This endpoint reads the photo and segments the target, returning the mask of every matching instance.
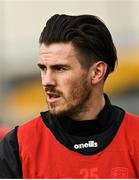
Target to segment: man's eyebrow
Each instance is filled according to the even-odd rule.
[[[54,64],[49,67],[53,69],[61,68],[70,69],[72,67],[70,65],[66,64],[61,64],[57,63],[59,64]],[[43,64],[39,63],[37,64],[40,69],[47,69],[47,66]]]
[[[37,64],[39,68],[46,68],[46,66],[40,63]]]
[[[62,66],[65,67],[63,66],[67,67],[70,65],[66,64],[62,64],[58,63],[59,64],[50,65],[53,67],[58,66]]]

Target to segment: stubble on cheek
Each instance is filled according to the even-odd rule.
[[[74,114],[79,113],[85,110],[84,106],[85,100],[86,102],[89,97],[90,93],[91,90],[89,85],[87,81],[87,78],[84,74],[81,79],[78,81],[72,81],[72,85],[70,80],[69,79],[64,82],[63,87],[66,87],[62,89],[64,91],[62,92],[61,93],[61,99],[55,102],[49,103],[48,104],[48,108],[51,113],[57,115],[63,114],[66,115],[70,115]]]
[[[90,95],[92,91],[92,88],[88,82],[87,77],[88,76],[84,74],[80,80],[78,81],[76,81],[72,83],[72,87],[70,88],[71,92],[70,90],[65,98],[64,97],[65,103],[65,114],[70,116],[77,115],[77,113],[83,112],[87,110],[88,108],[88,103],[87,103],[89,99]],[[64,109],[64,106],[63,107]]]
[[[73,112],[77,113],[80,112],[85,111],[85,106],[84,106],[86,101],[89,99],[89,96],[91,92],[91,89],[86,79],[86,77],[82,77],[82,79],[77,83],[72,92],[71,98],[69,99],[71,99],[70,103],[72,107]]]

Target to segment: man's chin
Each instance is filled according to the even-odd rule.
[[[63,109],[58,106],[57,104],[57,106],[51,105],[49,103],[48,108],[49,112],[54,115],[59,115],[63,114]]]
[[[69,109],[67,108],[62,107],[64,106],[60,107],[59,106],[55,107],[50,107],[49,105],[49,109],[48,109],[51,114],[59,116],[57,115],[67,115],[69,111]]]
[[[77,107],[70,104],[60,103],[59,104],[55,103],[50,103],[52,104],[48,104],[48,109],[51,114],[55,115],[59,116],[57,115],[72,116],[76,111],[76,114],[79,110],[79,108],[77,112]]]
[[[60,115],[72,117],[73,115],[74,113],[75,115],[75,108],[49,108],[49,112],[53,115],[60,116]]]
[[[57,116],[65,114],[65,111],[52,109],[49,109],[49,112],[52,114]]]

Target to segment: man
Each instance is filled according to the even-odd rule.
[[[111,104],[109,98],[103,91],[104,83],[108,76],[114,69],[117,59],[116,51],[109,31],[105,25],[98,17],[91,15],[70,16],[66,15],[54,15],[49,19],[40,36],[40,57],[38,63],[41,72],[42,84],[48,105],[49,111],[43,112],[36,118],[12,130],[2,141],[0,145],[0,177],[3,178],[139,178],[139,141],[138,137],[139,125],[139,116],[126,112],[122,109]]]

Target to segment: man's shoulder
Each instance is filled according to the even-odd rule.
[[[41,121],[42,121],[42,119],[41,115],[39,115],[35,117],[30,119],[26,122],[25,122],[18,127],[20,128],[24,128],[27,127],[25,128],[32,126],[34,126]]]
[[[25,123],[24,123],[19,126],[18,125],[17,132],[17,136],[18,142],[20,145],[24,143],[25,142],[27,142],[39,139],[38,137],[41,137],[45,135],[43,134],[47,134],[48,131],[46,130],[48,129],[46,125],[43,120],[42,116],[40,115],[39,115],[34,118],[29,120]],[[28,146],[30,146],[29,144]]]
[[[0,127],[0,139],[2,139],[11,129],[9,127],[1,126]]]
[[[38,131],[38,130],[43,128],[41,127],[46,127],[46,126],[42,117],[41,114],[31,119],[24,123],[19,126],[18,127],[18,134],[20,131],[20,133],[24,132],[31,133],[29,134],[34,133],[36,132],[34,131]]]
[[[126,130],[128,134],[128,135],[132,137],[133,135],[133,138],[137,138],[138,139],[137,137],[139,132],[139,115],[134,114],[132,113],[126,112],[125,114],[123,124],[124,122],[124,127]]]
[[[133,113],[127,112],[125,114],[125,120],[126,118],[129,123],[134,123],[132,122],[139,124],[139,115]]]
[[[27,128],[31,126],[31,127],[43,124],[44,126],[44,118],[45,120],[50,118],[49,115],[50,114],[49,111],[44,111],[46,112],[42,112],[37,116],[31,119],[30,119],[19,126],[19,128]]]

